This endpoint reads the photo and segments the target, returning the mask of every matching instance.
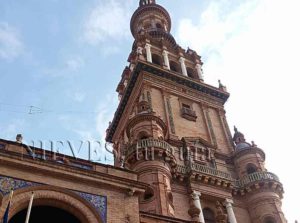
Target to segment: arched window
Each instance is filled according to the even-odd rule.
[[[163,28],[161,24],[159,23],[157,23],[156,26],[156,28],[161,29]]]
[[[176,62],[172,61],[170,61],[170,70],[177,72],[180,72],[179,66]]]
[[[272,217],[266,217],[264,221],[264,223],[276,223],[276,220]]]
[[[149,187],[150,188],[147,188],[144,194],[144,200],[150,200],[154,195],[154,193],[153,189]]]
[[[214,212],[210,209],[209,208],[205,208],[204,207],[203,212],[205,223],[216,223],[215,218]]]
[[[152,63],[160,66],[162,65],[162,60],[160,56],[156,54],[152,54]]]
[[[251,164],[248,164],[246,168],[247,174],[251,174],[257,172],[257,167],[253,164],[249,163]]]
[[[143,131],[139,133],[137,139],[140,140],[149,138],[149,136],[147,132]]]

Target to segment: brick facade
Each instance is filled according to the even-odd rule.
[[[130,65],[124,69],[121,80],[117,88],[119,94],[120,102],[114,117],[107,130],[106,141],[113,143],[115,159],[114,166],[98,164],[65,156],[62,163],[52,159],[34,158],[25,145],[0,139],[0,188],[0,217],[4,214],[8,201],[8,187],[14,187],[15,193],[10,212],[10,218],[25,208],[30,198],[30,192],[35,191],[35,205],[46,205],[60,208],[72,214],[82,222],[137,223],[188,222],[213,223],[286,223],[281,208],[283,187],[276,175],[267,171],[264,165],[265,153],[257,145],[248,143],[242,133],[236,129],[232,137],[227,123],[224,106],[229,96],[225,86],[220,83],[218,88],[209,85],[204,82],[201,57],[192,49],[184,50],[178,45],[171,34],[171,19],[167,11],[153,0],[141,0],[140,5],[132,16],[130,28],[135,40],[128,60]],[[44,152],[35,148],[37,154]],[[47,156],[52,157],[51,152],[47,152]]]

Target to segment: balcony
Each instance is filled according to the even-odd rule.
[[[232,181],[233,180],[230,174],[222,171],[218,170],[217,169],[206,166],[194,163],[192,163],[192,170],[200,173],[209,175],[214,176],[219,178],[223,178],[223,179]]]
[[[236,195],[239,192],[242,196],[247,192],[258,189],[262,187],[269,188],[275,192],[282,196],[283,190],[282,184],[280,183],[279,179],[275,174],[268,172],[256,172],[245,176],[237,180],[232,178],[231,174],[203,165],[198,164],[193,162],[190,166],[177,165],[176,171],[174,174],[175,177],[181,181],[183,181],[187,176],[196,181],[199,181],[203,183],[210,184],[223,187],[229,189],[227,188],[233,189],[233,193]]]
[[[242,188],[247,187],[253,184],[259,184],[260,182],[264,182],[269,181],[276,182],[280,183],[279,179],[275,174],[268,172],[257,172],[247,175],[240,179],[236,181],[236,187]]]
[[[235,181],[235,186],[233,192],[234,195],[237,195],[238,193],[243,196],[246,193],[248,193],[252,191],[259,190],[262,188],[267,189],[276,193],[282,198],[283,192],[284,192],[283,187],[279,180],[279,179],[275,174],[268,172],[256,172],[245,176],[240,179]]]
[[[163,150],[169,153],[172,153],[173,150],[171,145],[170,145],[166,142],[162,140],[150,138],[146,138],[148,139],[144,139],[140,140],[135,144],[129,147],[127,151],[126,152],[126,157],[127,157],[136,151],[140,150],[138,149],[143,149],[145,148],[150,149],[154,147],[154,148],[158,148]]]
[[[190,177],[196,181],[200,181],[204,183],[219,186],[226,188],[232,188],[234,184],[234,180],[229,173],[224,172],[207,166],[198,164],[193,162],[190,166],[186,166],[178,165],[176,170],[175,177],[178,177],[180,181],[183,181],[185,177]]]
[[[182,107],[181,109],[181,113],[182,117],[188,120],[192,121],[196,121],[197,117],[196,112],[190,109],[191,108]]]

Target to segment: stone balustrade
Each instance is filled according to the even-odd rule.
[[[164,150],[167,152],[172,153],[173,150],[171,145],[166,142],[162,140],[150,138],[146,138],[148,139],[144,139],[140,140],[135,144],[129,147],[126,152],[126,156],[127,156],[136,151],[140,149],[144,149],[145,148],[149,149],[154,148],[159,148]]]
[[[215,176],[219,178],[222,178],[228,180],[233,180],[230,174],[207,166],[201,165],[196,163],[192,163],[191,168],[192,170],[205,174]]]
[[[269,172],[257,172],[247,175],[236,181],[235,186],[241,188],[248,186],[250,184],[262,181],[266,181],[270,180],[271,181],[275,181],[280,182],[278,177],[274,174]]]
[[[279,183],[280,184],[279,178],[274,174],[269,172],[256,172],[245,176],[240,179],[237,180],[232,178],[232,177],[229,173],[222,171],[204,165],[196,164],[198,163],[193,163],[189,166],[177,165],[176,172],[179,174],[186,175],[190,173],[194,172],[194,176],[196,174],[204,175],[216,178],[227,181],[227,182],[231,182],[234,188],[239,189],[248,187],[251,184],[253,184],[266,181],[274,181]]]
[[[218,170],[207,166],[194,163],[192,163],[190,167],[188,166],[177,165],[177,172],[184,174],[190,173],[192,171],[210,176],[214,176],[215,177],[224,179],[229,181],[233,181],[233,180],[230,174],[223,171]]]

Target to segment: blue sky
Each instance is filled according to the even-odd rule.
[[[76,142],[80,140],[103,140],[106,128],[113,115],[118,102],[115,90],[127,60],[133,41],[129,28],[130,17],[138,4],[138,0],[84,0],[46,0],[42,1],[32,0],[18,0],[6,1],[2,0],[0,4],[0,138],[15,140],[16,133],[23,133],[25,141],[36,140],[70,140]],[[293,177],[298,167],[299,148],[297,144],[300,108],[298,99],[300,36],[298,31],[300,18],[299,11],[299,1],[295,0],[282,1],[278,0],[239,0],[198,1],[188,0],[180,1],[160,0],[159,3],[167,8],[171,15],[173,23],[172,32],[180,45],[194,49],[203,56],[205,81],[216,86],[218,78],[226,85],[231,95],[226,107],[230,126],[237,125],[249,141],[254,140],[267,154],[266,168],[278,175],[284,184],[286,192],[284,202],[284,207],[288,220],[292,221],[300,217],[295,208],[300,199],[297,186]],[[111,157],[102,151],[102,162],[111,163]],[[35,107],[30,114],[30,105]]]

